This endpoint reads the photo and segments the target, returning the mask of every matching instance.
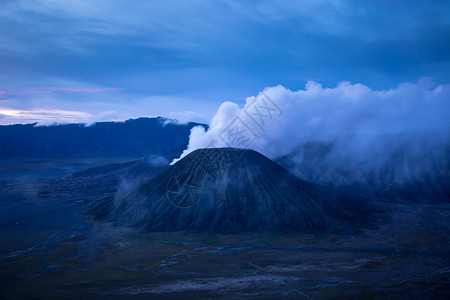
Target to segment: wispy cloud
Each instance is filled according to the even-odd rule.
[[[5,124],[18,123],[32,123],[37,122],[44,123],[68,123],[83,120],[88,120],[91,116],[91,114],[84,112],[75,111],[57,110],[45,110],[41,109],[33,110],[20,110],[5,108],[0,108],[1,123]]]
[[[83,123],[88,125],[100,121],[122,121],[127,119],[114,111],[106,111],[95,114],[81,111],[62,110],[54,109],[34,109],[26,110],[6,108],[0,108],[0,125],[21,124],[38,123],[38,125],[64,124],[73,123]]]
[[[45,88],[44,91],[69,92],[116,92],[122,90],[124,89],[122,88],[118,88],[114,87],[112,88],[95,88],[81,89],[62,87],[48,87],[50,88]]]
[[[110,92],[117,92],[124,89],[122,88],[118,88],[114,87],[108,88],[88,88],[84,89],[65,87],[45,87],[43,88],[30,88],[18,89],[4,90],[0,90],[0,96],[14,96],[18,95],[37,94],[45,94],[57,92],[77,92],[87,93]]]

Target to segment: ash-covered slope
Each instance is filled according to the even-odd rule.
[[[323,196],[315,186],[299,179],[266,157],[252,150],[221,148],[219,149],[201,149],[193,152],[164,172],[137,188],[112,200],[98,201],[86,209],[86,213],[94,215],[98,219],[113,222],[118,225],[137,227],[152,231],[188,230],[193,231],[235,232],[261,230],[301,230],[326,228],[329,220],[328,215],[323,208]]]

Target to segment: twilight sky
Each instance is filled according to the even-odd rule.
[[[432,77],[436,84],[450,84],[450,4],[446,1],[401,1],[319,0],[291,1],[287,0],[249,1],[166,0],[162,1],[126,0],[0,0],[0,124],[40,122],[46,124],[57,122],[92,122],[100,120],[122,120],[132,117],[161,115],[182,120],[209,121],[224,100],[244,105],[246,97],[256,95],[266,87],[281,85],[292,90],[303,89],[308,80],[319,82],[325,87],[334,87],[341,81],[363,84],[375,90],[385,90],[397,87],[401,82],[415,82],[423,76]]]

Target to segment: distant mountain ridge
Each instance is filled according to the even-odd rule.
[[[0,126],[0,159],[19,158],[55,158],[133,156],[167,155],[170,159],[176,157],[186,148],[191,128],[198,125],[205,126],[207,125],[192,122],[185,124],[177,124],[166,118],[158,117],[154,118],[144,118],[132,119],[122,122],[99,122],[89,126],[82,124],[72,124],[45,126],[36,126],[36,124]]]

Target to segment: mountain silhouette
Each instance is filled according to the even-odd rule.
[[[186,147],[189,139],[190,130],[196,125],[207,126],[198,123],[178,124],[169,119],[158,117],[156,118],[146,118],[130,119],[124,122],[98,122],[89,126],[84,124],[68,124],[45,126],[36,126],[36,124],[0,126],[0,159],[21,158],[68,158],[101,157],[142,157],[152,155],[164,155],[170,160],[179,156]]]
[[[274,162],[256,151],[245,149],[217,148],[196,150],[163,172],[134,190],[112,199],[97,201],[87,208],[85,212],[100,220],[112,222],[117,225],[137,227],[150,231],[168,231],[187,230],[196,232],[205,231],[232,233],[247,231],[281,230],[298,231],[327,228],[330,218],[323,206],[325,197],[317,186],[299,179]]]

